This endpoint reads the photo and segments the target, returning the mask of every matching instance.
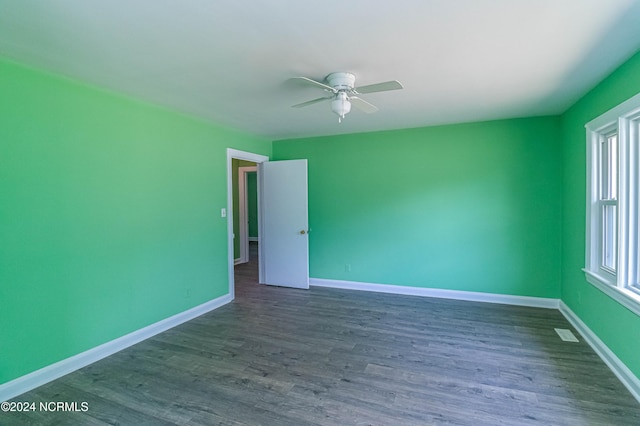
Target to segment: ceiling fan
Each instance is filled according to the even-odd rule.
[[[326,96],[315,99],[291,106],[294,108],[298,108],[307,106],[327,100],[331,100],[331,109],[339,117],[338,121],[341,122],[344,118],[346,114],[350,112],[352,104],[365,113],[371,113],[375,112],[379,109],[372,104],[360,98],[358,95],[363,94],[393,90],[403,89],[402,83],[394,80],[358,87],[354,87],[355,81],[355,75],[347,72],[334,72],[325,77],[324,82],[320,82],[306,77],[296,77],[293,79],[321,88],[327,92]]]

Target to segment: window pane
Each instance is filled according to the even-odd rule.
[[[603,266],[615,272],[617,265],[617,205],[603,205],[603,242],[602,253],[603,257],[602,262]]]
[[[600,165],[599,176],[600,192],[599,199],[608,199],[609,178],[608,180],[609,172],[608,170],[609,166],[609,152],[608,138],[603,138],[600,142]]]
[[[618,147],[617,134],[614,134],[602,139],[600,146],[600,159],[601,163],[600,178],[600,199],[606,200],[609,199],[617,199],[618,185]]]
[[[609,172],[608,181],[608,192],[607,194],[609,199],[617,199],[618,185],[618,150],[617,135],[613,135],[608,137],[608,174]]]

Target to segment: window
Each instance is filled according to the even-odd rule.
[[[585,271],[587,280],[635,312],[640,314],[640,125],[640,94],[639,94],[587,124],[587,212],[586,259]]]
[[[617,262],[617,247],[618,241],[617,234],[618,230],[617,223],[617,218],[618,166],[618,151],[617,136],[616,132],[600,136],[598,142],[600,147],[598,202],[598,225],[602,233],[600,241],[601,247],[601,261],[600,268],[605,272],[613,276],[616,276]]]

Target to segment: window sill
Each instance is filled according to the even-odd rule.
[[[625,307],[640,317],[640,295],[628,290],[619,288],[610,284],[603,278],[589,270],[583,269],[587,281]]]

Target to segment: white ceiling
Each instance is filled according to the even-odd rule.
[[[25,0],[0,0],[0,55],[271,139],[335,134],[560,113],[640,48],[640,1],[634,0],[348,0]],[[379,107],[378,113],[368,115],[354,109],[341,124],[325,102],[297,110],[289,106],[324,95],[322,90],[288,80],[297,75],[320,80],[333,71],[348,71],[357,75],[356,86],[398,79],[406,89],[361,96]]]

